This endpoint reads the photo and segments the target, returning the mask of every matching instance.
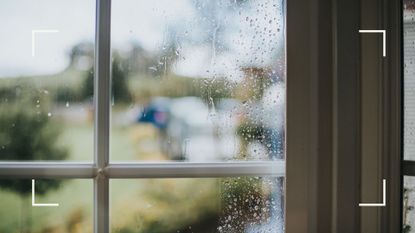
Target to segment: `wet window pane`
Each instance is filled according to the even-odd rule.
[[[405,0],[404,3],[403,15],[404,33],[404,159],[409,160],[415,160],[415,1],[411,0]]]
[[[93,62],[93,49],[95,29],[95,0],[2,0],[0,4],[0,142],[0,160],[91,160],[93,144],[92,111],[92,86],[88,85],[91,75],[91,69]]]
[[[206,233],[216,232],[220,233],[237,232],[266,233],[270,232],[277,233],[283,233],[283,205],[282,178],[265,177],[261,178],[253,177],[237,177],[235,178],[207,179],[155,179],[133,180],[112,180],[110,184],[111,200],[110,210],[111,222],[111,232],[133,232],[137,233],[146,232],[191,232]]]
[[[22,232],[26,233],[31,232],[37,232],[84,233],[92,233],[92,196],[92,180],[53,180],[37,179],[35,182],[35,204],[49,204],[58,203],[59,207],[48,207],[32,206],[31,180],[9,179],[0,179],[0,195],[1,199],[0,218],[0,232]]]
[[[175,160],[198,161],[229,160],[268,160],[284,158],[285,61],[285,17],[283,0],[248,0],[244,1],[212,0],[158,0],[152,1],[114,0],[112,4],[112,39],[113,57],[112,86],[113,94],[111,148],[112,160]]]

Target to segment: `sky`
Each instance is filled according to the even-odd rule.
[[[131,42],[138,43],[147,50],[152,51],[160,50],[166,42],[169,30],[175,30],[177,43],[180,47],[180,60],[174,68],[177,73],[185,75],[201,76],[217,72],[229,75],[238,71],[238,65],[245,63],[253,63],[265,60],[266,64],[275,58],[275,50],[281,50],[284,34],[282,15],[278,14],[282,7],[279,0],[255,0],[253,6],[228,8],[231,0],[215,1],[220,4],[213,5],[208,3],[216,0],[113,0],[112,11],[112,47],[122,50],[128,50]],[[7,77],[27,75],[29,76],[55,73],[61,71],[69,65],[69,53],[72,47],[81,42],[93,42],[95,35],[95,0],[0,0],[0,77]],[[32,30],[58,30],[53,33],[35,33],[35,56],[32,56]],[[210,14],[212,10],[219,13],[214,15]],[[260,29],[261,36],[256,35]],[[276,17],[278,22],[272,21]]]

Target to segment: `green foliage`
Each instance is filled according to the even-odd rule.
[[[38,103],[40,101],[38,97],[30,96],[29,98],[30,93],[37,93],[24,88],[25,96],[15,100],[0,104],[0,160],[28,161],[29,160],[64,160],[68,155],[68,151],[57,144],[60,133],[59,129],[50,120],[50,118]],[[8,180],[0,180],[0,187],[8,189],[21,195],[29,194],[31,190],[31,180],[6,179]],[[59,182],[55,181],[38,181],[36,191],[40,194],[44,194],[50,189],[54,189],[59,186]]]
[[[118,56],[114,56],[112,67],[112,80],[111,85],[112,95],[115,102],[127,102],[131,100],[131,96],[128,87],[128,82],[127,73],[121,65],[120,59]],[[84,100],[92,100],[93,96],[94,88],[94,73],[92,69],[87,74],[84,80],[82,87],[81,95]]]
[[[217,180],[209,179],[164,179],[162,180],[148,180],[140,182],[139,186],[133,187],[131,190],[138,194],[120,200],[115,204],[118,208],[114,209],[114,219],[113,232],[122,233],[131,233],[129,232],[144,233],[197,232],[201,233],[215,232],[216,223],[220,213],[220,199]],[[115,184],[120,187],[131,186],[124,189],[127,193],[132,185],[130,181]],[[143,187],[144,184],[145,189],[137,190],[137,187]],[[137,196],[141,198],[137,202]],[[128,219],[124,216],[130,216]]]
[[[254,141],[262,141],[264,137],[265,130],[263,126],[254,123],[250,121],[246,121],[242,123],[237,127],[236,134],[239,136],[243,143],[246,143]]]
[[[120,59],[116,56],[115,55],[113,60],[112,67],[112,95],[114,99],[115,102],[127,102],[131,100],[131,96],[128,87],[127,73],[123,68],[121,65]]]
[[[26,196],[30,194],[31,192],[31,180],[27,179],[4,179],[0,180],[0,187],[15,192],[21,196]],[[36,183],[36,194],[38,194],[42,195],[46,193],[51,190],[56,189],[60,187],[60,181],[54,180],[37,180]]]
[[[93,96],[94,88],[94,73],[92,67],[91,69],[87,74],[81,87],[81,98],[84,100],[92,100]]]
[[[220,220],[220,224],[223,228],[221,232],[244,232],[247,223],[253,223],[261,221],[265,222],[270,213],[263,209],[270,209],[269,198],[269,190],[266,190],[263,184],[267,181],[262,178],[256,177],[238,177],[236,178],[226,178],[222,179],[221,189],[222,193],[222,207],[223,205],[222,215]],[[231,216],[231,221],[229,221],[229,216]]]
[[[183,77],[170,74],[170,76],[164,77],[153,77],[138,75],[132,76],[130,81],[132,88],[134,91],[133,96],[136,101],[141,102],[145,102],[156,96],[161,96],[173,98],[188,96],[192,96],[201,98],[204,101],[208,103],[212,100],[216,102],[222,98],[230,98],[232,95],[234,87],[233,83],[230,82],[221,78],[214,79]]]
[[[66,158],[67,154],[62,148],[56,145],[57,140],[60,133],[56,127],[49,122],[49,117],[43,112],[36,113],[26,110],[24,106],[5,106],[3,105],[0,111],[0,144],[2,147],[0,156],[2,160],[59,160]]]
[[[59,87],[56,89],[56,93],[54,93],[54,100],[58,103],[74,102],[78,102],[81,100],[80,93],[77,92],[75,88],[72,88],[68,86],[61,86],[63,87]]]
[[[195,84],[198,91],[197,96],[201,97],[204,101],[209,102],[211,98],[215,101],[216,101],[222,98],[231,98],[234,91],[234,89],[236,85],[230,81],[223,78],[207,79],[205,78],[200,80],[198,79]]]
[[[402,233],[409,233],[411,230],[411,226],[406,224],[404,224],[402,229]]]

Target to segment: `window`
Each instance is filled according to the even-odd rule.
[[[27,6],[20,17],[13,13],[27,0],[1,2],[0,18],[4,25],[7,20],[10,31],[21,33],[21,37],[34,35],[35,55],[30,49],[14,54],[10,47],[18,47],[19,40],[12,36],[0,39],[1,48],[9,53],[1,53],[0,84],[0,194],[8,197],[6,208],[0,209],[0,218],[9,220],[0,222],[0,231],[117,232],[132,232],[197,231],[209,226],[213,232],[243,231],[248,232],[284,232],[285,116],[285,0],[242,1],[211,0],[139,1],[104,0],[92,1],[45,1]],[[37,183],[36,198],[39,202],[59,202],[59,207],[33,207],[22,200],[22,208],[33,209],[32,216],[17,217],[18,192],[26,201],[31,179]],[[17,69],[8,69],[13,66],[6,62],[17,64]]]

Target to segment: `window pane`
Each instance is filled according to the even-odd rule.
[[[155,179],[133,180],[112,180],[110,184],[111,198],[110,212],[112,232],[155,232],[159,233],[166,232],[196,232],[200,233],[221,232],[225,233],[232,232],[253,232],[257,233],[268,232],[283,233],[283,197],[282,186],[283,178],[274,178],[270,177],[262,178],[238,177],[236,178],[207,179]]]
[[[403,20],[404,28],[404,97],[404,159],[409,160],[415,160],[415,18],[415,0],[404,0]]]
[[[284,150],[285,68],[285,8],[282,0],[239,0],[235,1],[221,0],[146,0],[142,1],[128,0],[114,0],[112,9],[113,85],[113,94],[111,148],[112,159],[121,160],[176,160],[199,161],[226,160],[267,160],[283,158]]]
[[[31,180],[7,179],[0,179],[0,220],[0,232],[49,232],[72,233],[85,233],[92,232],[92,196],[92,180],[50,180],[38,179],[35,183],[35,203],[58,203],[59,207],[41,207],[39,206],[33,207],[31,201]]]
[[[91,160],[93,144],[92,91],[92,67],[94,55],[95,0],[1,0],[0,5],[0,144],[0,160]]]

